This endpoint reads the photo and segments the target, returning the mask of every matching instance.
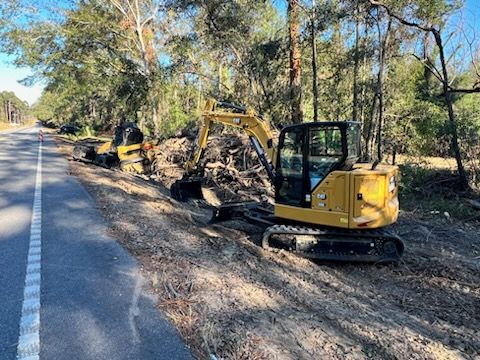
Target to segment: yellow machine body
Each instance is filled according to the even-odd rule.
[[[96,153],[100,155],[100,154],[104,154],[110,152],[110,151],[112,147],[112,141],[108,141],[104,143],[96,149]]]
[[[371,170],[372,164],[356,164],[351,171],[332,171],[309,195],[307,201],[308,207],[293,206],[275,203],[275,217],[306,223],[349,229],[371,229],[384,227],[397,221],[399,210],[398,191],[399,171],[397,166],[383,165],[378,165],[375,170]]]
[[[197,167],[208,142],[208,134],[213,122],[243,129],[248,136],[275,189],[275,201],[273,214],[259,205],[233,203],[218,207],[214,214],[214,221],[225,221],[240,215],[246,219],[262,226],[268,225],[262,236],[262,247],[268,249],[272,240],[302,256],[324,260],[380,262],[398,261],[403,253],[404,245],[400,238],[383,228],[396,222],[399,214],[398,188],[399,180],[399,168],[393,165],[380,165],[378,161],[373,164],[359,163],[361,130],[360,123],[354,121],[305,123],[294,124],[281,128],[278,141],[274,141],[271,125],[252,110],[228,103],[208,101],[203,117],[203,126],[199,134],[197,148],[190,160],[185,165],[186,177],[175,182],[171,188],[172,197],[180,201],[186,201],[190,198],[202,199],[201,181],[193,175],[201,172]]]
[[[135,172],[141,174],[145,172],[143,150],[143,143],[126,146],[118,146],[117,151],[118,157],[120,161],[120,166],[121,170],[128,172]]]

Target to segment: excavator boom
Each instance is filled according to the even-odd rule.
[[[171,192],[172,196],[180,201],[185,201],[190,198],[203,199],[201,188],[201,179],[196,177],[202,170],[197,167],[207,146],[209,133],[213,124],[217,123],[241,129],[247,134],[256,152],[270,179],[273,184],[275,177],[275,160],[276,156],[274,144],[273,133],[270,123],[261,118],[254,110],[239,106],[234,104],[223,102],[218,102],[210,98],[206,104],[202,117],[202,125],[197,140],[197,146],[191,159],[186,162],[185,167],[185,175],[183,179],[179,180],[172,185]]]

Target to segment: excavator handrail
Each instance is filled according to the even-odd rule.
[[[208,143],[208,136],[212,123],[219,123],[225,125],[243,129],[249,137],[256,152],[259,157],[262,164],[265,168],[270,179],[273,183],[275,176],[274,171],[276,150],[273,141],[274,137],[270,123],[262,118],[252,109],[224,102],[218,102],[210,98],[206,104],[204,111],[202,115],[203,125],[199,133],[197,140],[197,148],[192,157],[185,165],[186,174],[190,175],[194,173]],[[222,111],[217,108],[237,110],[237,112]]]

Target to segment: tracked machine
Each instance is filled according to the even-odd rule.
[[[145,173],[155,157],[158,150],[152,144],[144,142],[144,135],[136,125],[132,123],[125,123],[116,127],[112,141],[108,141],[97,147],[93,146],[78,144],[74,147],[72,157],[76,160],[90,163],[107,168],[118,168],[123,171],[139,174]]]
[[[171,187],[172,197],[184,202],[190,198],[202,198],[200,161],[208,142],[208,135],[213,122],[242,129],[248,136],[275,189],[275,202],[273,212],[259,204],[251,203],[224,204],[215,210],[215,219],[221,221],[240,216],[265,228],[262,238],[262,246],[267,249],[274,242],[302,256],[324,260],[375,262],[396,262],[403,255],[404,247],[402,240],[388,230],[388,226],[396,222],[399,210],[398,192],[399,170],[396,166],[373,163],[359,163],[360,153],[360,124],[354,121],[305,123],[288,126],[282,129],[276,142],[270,124],[252,110],[237,105],[209,100],[202,116],[203,124],[199,134],[197,147],[192,157],[185,165],[185,176]]]

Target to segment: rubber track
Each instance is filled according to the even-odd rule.
[[[403,254],[404,249],[404,245],[401,239],[397,236],[385,230],[350,230],[327,228],[312,228],[304,226],[286,225],[272,225],[264,231],[262,239],[262,246],[265,250],[270,248],[270,241],[274,235],[290,235],[295,236],[304,235],[316,237],[315,241],[299,242],[295,242],[295,247],[299,244],[310,246],[311,250],[307,251],[298,250],[297,247],[291,250],[299,256],[324,260],[362,262],[397,262]],[[370,247],[368,251],[359,252],[343,251],[338,250],[342,243],[355,244],[366,247]],[[328,247],[328,244],[336,244],[335,250],[325,251],[315,251],[315,246],[319,244]],[[387,253],[384,252],[384,244],[390,241],[395,244],[395,251]]]

